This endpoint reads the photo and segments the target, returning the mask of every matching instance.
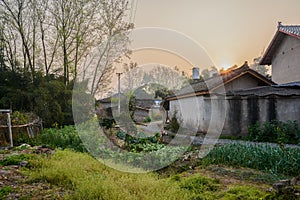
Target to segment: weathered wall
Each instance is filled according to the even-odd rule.
[[[300,52],[300,39],[299,39],[292,37],[286,37],[282,43],[282,44],[274,56],[274,58],[272,61],[272,79],[275,83],[280,84],[298,81],[300,81],[300,58],[299,60]]]
[[[237,90],[245,89],[248,88],[252,88],[260,86],[262,86],[262,83],[261,83],[255,78],[249,74],[246,74],[234,80],[227,84],[225,88],[226,92]],[[265,83],[264,85],[266,85]]]
[[[245,89],[254,88],[260,86],[265,86],[269,85],[264,82],[259,80],[253,76],[249,74],[245,74],[225,84],[224,87],[222,87],[218,88],[213,91],[215,93],[224,93],[224,88],[226,92],[227,93],[233,91]]]
[[[177,117],[181,119],[183,126],[192,130],[205,133],[209,132],[217,134],[221,131],[223,135],[233,135],[238,136],[243,135],[247,135],[248,126],[258,121],[263,122],[273,120],[285,121],[290,120],[295,120],[300,121],[300,96],[284,97],[271,95],[262,97],[254,96],[230,96],[226,97],[220,96],[206,97],[202,96],[170,101],[170,118],[176,109],[178,113]]]

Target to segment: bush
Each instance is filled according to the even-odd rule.
[[[119,139],[123,140],[129,145],[141,145],[153,143],[153,144],[157,144],[159,141],[159,133],[157,133],[153,136],[146,136],[146,135],[142,133],[138,133],[137,136],[138,137],[132,136],[122,131],[118,131],[116,135]],[[130,147],[134,148],[136,147],[132,146]]]
[[[248,127],[249,139],[253,141],[262,142],[271,142],[281,144],[289,143],[290,144],[300,144],[300,124],[296,121],[279,122],[275,121],[270,121],[272,122],[266,122],[262,124],[258,122],[255,124]]]
[[[148,116],[144,118],[143,122],[146,123],[150,123],[151,122],[151,118]]]
[[[180,122],[177,118],[177,110],[175,110],[171,119],[168,125],[167,125],[166,129],[169,130],[174,133],[177,133],[180,127]]]
[[[75,126],[71,125],[72,126],[64,126],[66,127],[60,129],[56,128],[45,129],[38,137],[38,140],[40,144],[46,144],[53,148],[60,148],[65,149],[67,148],[75,150],[81,152],[85,152],[87,151],[82,142],[76,130]]]
[[[105,128],[108,129],[113,127],[115,123],[116,123],[114,119],[103,118],[102,117],[99,121],[100,126]]]

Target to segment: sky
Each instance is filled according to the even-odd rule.
[[[185,70],[189,70],[194,66],[203,69],[213,65],[219,68],[226,68],[235,65],[241,66],[246,61],[252,63],[254,58],[259,57],[268,46],[276,31],[278,20],[284,25],[300,24],[300,0],[193,0],[137,0],[136,9],[133,9],[132,21],[138,31],[134,38],[143,38],[148,44],[141,43],[135,46],[135,50],[133,54],[133,58],[138,64],[157,63],[169,64],[171,66],[178,66]],[[209,59],[211,62],[202,61]],[[161,32],[157,31],[159,28]]]

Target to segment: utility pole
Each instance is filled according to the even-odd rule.
[[[118,77],[118,115],[120,116],[121,111],[121,107],[120,103],[121,99],[120,84],[120,77],[122,73],[116,73]]]

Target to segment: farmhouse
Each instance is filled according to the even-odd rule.
[[[256,104],[255,98],[249,97],[237,97],[236,91],[241,91],[251,88],[266,87],[276,84],[250,68],[246,61],[243,66],[229,71],[227,71],[219,76],[212,77],[204,81],[200,81],[193,84],[189,87],[184,88],[174,95],[170,96],[165,99],[164,106],[166,112],[166,116],[173,116],[176,111],[178,119],[179,117],[184,127],[191,129],[194,131],[205,133],[210,132],[222,132],[227,135],[234,134],[236,135],[243,131],[241,121],[243,116],[246,122],[252,122],[254,113],[250,110],[246,109],[248,105]]]
[[[168,122],[169,117],[176,114],[176,117],[180,119],[182,126],[198,132],[214,134],[222,133],[224,135],[234,135],[238,136],[247,134],[248,125],[256,123],[257,121],[262,122],[273,120],[285,121],[290,120],[295,120],[300,121],[300,35],[300,26],[282,26],[280,22],[275,36],[260,63],[264,65],[268,65],[272,64],[272,81],[261,75],[248,67],[247,62],[239,68],[228,71],[219,76],[213,77],[207,80],[192,84],[191,87],[184,88],[172,96],[167,97],[164,102],[165,118],[166,122]],[[280,83],[278,86],[276,82]]]
[[[283,26],[279,21],[277,31],[270,44],[263,57],[260,62],[261,65],[272,65],[272,80],[278,84],[288,83],[291,82],[300,81],[300,26]]]
[[[156,110],[157,110],[155,100],[151,99],[136,99],[135,102],[136,108],[135,106],[134,120],[138,122],[143,122],[146,117],[150,116],[150,113]],[[108,97],[103,99],[97,100],[97,104],[98,114],[100,113],[102,109],[106,112],[102,113],[104,114],[106,118],[113,119],[113,110],[117,111],[117,102],[118,96],[117,94],[110,97]],[[123,94],[121,94],[121,98],[126,102],[129,99]],[[112,100],[115,99],[115,102]]]

